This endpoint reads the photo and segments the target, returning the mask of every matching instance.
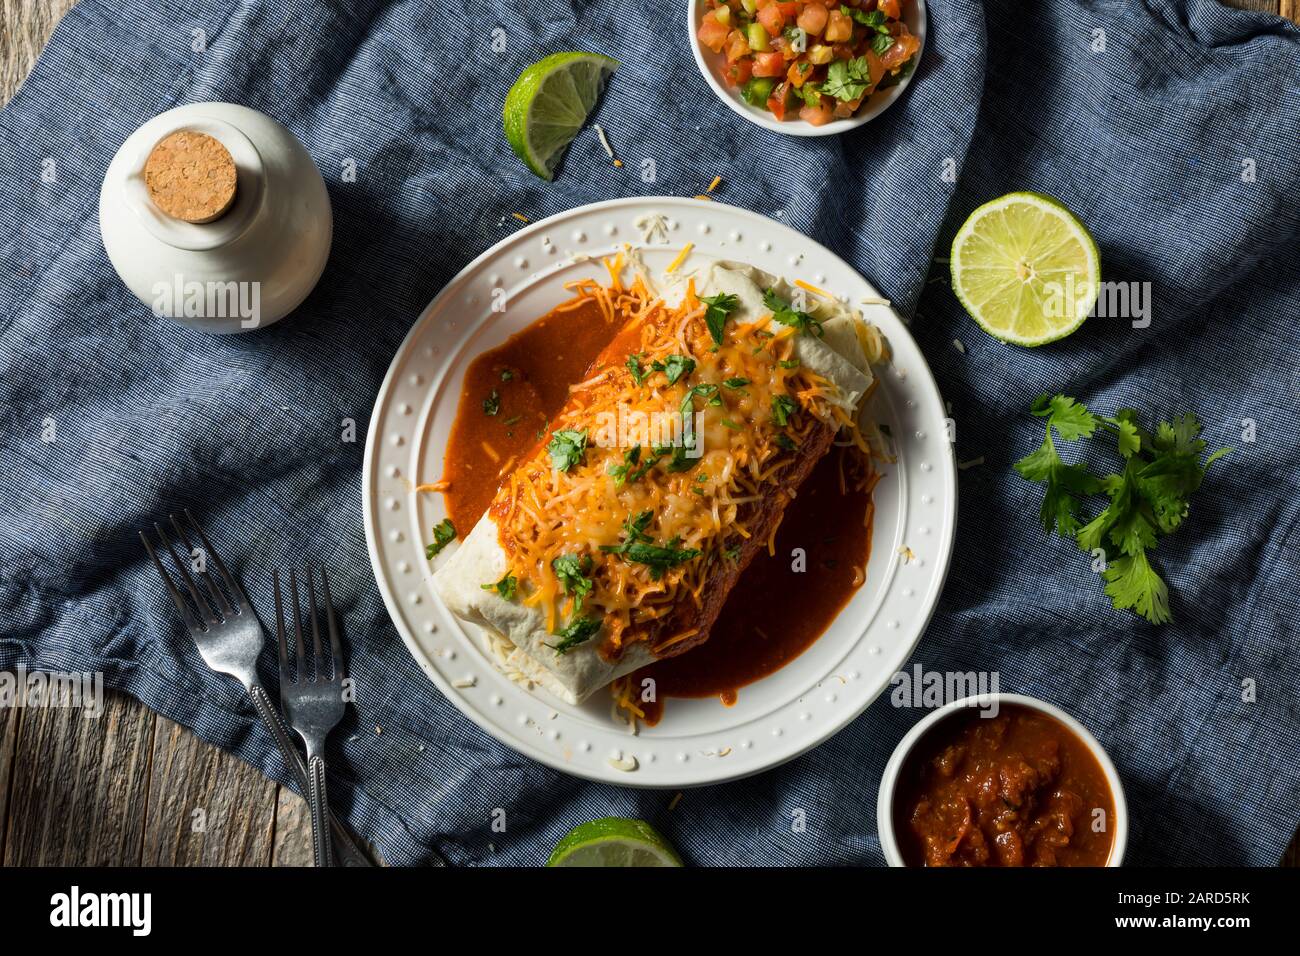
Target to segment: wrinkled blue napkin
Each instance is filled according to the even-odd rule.
[[[365,422],[390,358],[422,307],[467,261],[517,227],[512,210],[538,218],[593,200],[640,194],[697,194],[720,172],[719,199],[780,218],[846,257],[908,316],[957,420],[957,457],[984,463],[963,471],[956,551],[946,591],[914,660],[934,670],[998,670],[1002,688],[1050,698],[1078,716],[1109,749],[1128,788],[1131,863],[1275,864],[1300,818],[1300,666],[1297,662],[1300,295],[1300,31],[1278,19],[1235,11],[1208,0],[932,1],[928,45],[914,84],[891,110],[854,134],[817,140],[782,137],[741,121],[714,98],[692,62],[680,4],[498,0],[461,4],[84,0],[65,19],[20,93],[0,116],[0,394],[4,412],[0,498],[0,666],[91,671],[283,782],[281,759],[236,684],[202,667],[134,533],[167,511],[191,505],[240,561],[254,603],[270,608],[268,569],[314,557],[336,568],[334,595],[349,625],[360,700],[331,745],[331,798],[389,862],[538,863],[573,823],[609,813],[650,819],[696,864],[879,864],[875,788],[888,753],[920,714],[881,702],[810,755],[742,784],[689,792],[670,813],[671,792],[640,792],[581,782],[519,757],[461,716],[420,673],[386,617],[365,553],[359,495],[362,443],[339,443],[341,418]],[[337,232],[322,283],[291,319],[255,334],[218,339],[154,318],[119,282],[99,241],[96,194],[112,153],[140,122],[181,102],[235,100],[277,116],[306,143],[329,184]],[[1037,392],[1059,388],[1103,409],[1197,410],[1212,444],[1237,447],[1211,474],[1186,528],[1162,543],[1156,557],[1171,585],[1176,623],[1158,629],[1111,607],[1073,543],[1045,535],[1035,519],[1040,493],[1009,467],[1042,439],[1026,409]],[[1150,327],[1096,318],[1067,341],[1035,352],[999,344],[979,331],[953,300],[942,261],[957,225],[983,200],[1024,188],[1059,196],[1092,228],[1108,279],[1151,283]],[[580,137],[554,185],[540,183],[513,157],[500,132],[500,101],[517,71],[549,51],[597,48],[623,60],[597,116],[628,165],[614,170],[590,131]],[[655,157],[659,182],[649,186],[637,174],[640,158]],[[508,808],[508,833],[490,830],[495,807]],[[45,418],[57,421],[57,441],[40,441]],[[806,811],[807,830],[791,833],[793,809]],[[493,27],[505,29],[505,52],[492,49]],[[1258,699],[1243,703],[1243,680],[1254,680]]]

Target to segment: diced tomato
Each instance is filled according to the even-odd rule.
[[[726,50],[726,58],[730,64],[735,62],[751,53],[749,45],[742,31],[735,30],[728,36]]]
[[[832,118],[831,108],[825,104],[825,96],[821,105],[816,107],[805,105],[799,111],[800,118],[814,126],[822,126],[830,122]]]
[[[758,10],[758,20],[770,36],[776,37],[781,35],[785,25],[786,18],[778,4],[772,3]]]
[[[786,113],[790,99],[790,90],[787,83],[781,83],[775,87],[767,102],[767,109],[775,116],[778,121],[783,121],[786,117]]]
[[[836,9],[829,12],[829,19],[824,34],[825,41],[829,43],[847,42],[852,38],[853,20]]]
[[[800,88],[812,73],[812,68],[810,64],[803,62],[796,62],[791,64],[787,73],[787,80],[794,88]]]
[[[785,58],[778,52],[764,52],[756,55],[753,68],[753,77],[775,77],[784,75],[786,71]]]
[[[729,65],[724,72],[729,83],[734,86],[739,86],[749,81],[752,76],[753,60],[745,57]]]
[[[881,59],[884,67],[891,70],[898,68],[908,61],[920,49],[920,43],[918,39],[910,34],[905,29],[895,40],[894,44],[887,49]]]
[[[900,0],[878,0],[877,9],[888,18],[897,20],[901,17],[900,5]]]
[[[777,5],[787,21],[795,19],[798,15],[801,4],[797,2],[778,2]]]
[[[797,25],[810,36],[821,36],[826,27],[829,16],[829,10],[825,4],[818,2],[807,3],[797,19]]]
[[[885,73],[886,69],[880,57],[875,53],[873,49],[868,48],[864,53],[868,69],[870,80],[870,86],[867,91],[867,95],[874,91],[875,87],[879,84]]]
[[[726,43],[729,32],[729,28],[718,22],[712,11],[711,11],[702,18],[698,33],[698,38],[701,44],[714,52],[721,52]]]

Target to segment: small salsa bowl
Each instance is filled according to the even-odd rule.
[[[722,71],[726,64],[725,56],[704,47],[699,41],[698,30],[706,9],[705,0],[688,0],[686,25],[688,38],[696,63],[704,77],[719,99],[739,115],[761,127],[790,136],[813,137],[837,135],[859,127],[877,117],[899,98],[915,76],[925,51],[927,16],[925,0],[906,0],[902,20],[921,44],[915,55],[916,63],[910,75],[888,89],[870,96],[852,117],[833,120],[821,126],[815,126],[802,119],[778,120],[767,110],[751,105],[743,99],[738,89],[729,88],[724,81]]]
[[[979,710],[996,701],[999,707],[1015,705],[1044,714],[1054,719],[1077,738],[1094,757],[1103,774],[1113,800],[1112,841],[1105,867],[1118,867],[1122,865],[1126,847],[1129,822],[1127,805],[1121,781],[1111,760],[1096,738],[1080,723],[1060,708],[1043,700],[1019,694],[997,693],[964,698],[938,708],[919,721],[903,738],[894,751],[883,772],[877,801],[877,826],[885,859],[890,867],[905,867],[909,865],[903,856],[895,826],[895,802],[903,769],[919,742],[941,722],[963,710]]]

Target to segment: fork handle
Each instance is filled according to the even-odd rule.
[[[267,728],[281,753],[285,764],[294,775],[303,795],[309,795],[310,785],[306,763],[289,735],[288,729],[264,688],[259,684],[254,684],[248,691],[256,710]],[[345,827],[328,809],[328,804],[323,803],[327,817],[331,824],[339,861],[344,867],[373,867],[373,863],[357,846]]]
[[[328,821],[328,807],[326,785],[325,763],[319,755],[312,755],[308,762],[308,800],[311,817],[314,863],[318,867],[330,867],[334,865]]]

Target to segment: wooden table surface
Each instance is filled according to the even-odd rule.
[[[103,714],[90,720],[80,710],[58,708],[0,709],[0,865],[79,865],[102,866],[164,865],[310,865],[311,855],[306,806],[296,794],[265,778],[255,770],[124,695],[108,691]],[[0,99],[7,103],[20,85],[61,16],[73,5],[72,0],[0,0]],[[1232,0],[1235,6],[1274,13],[1300,21],[1300,0]],[[1287,861],[1294,864],[1297,850],[1293,843]]]

